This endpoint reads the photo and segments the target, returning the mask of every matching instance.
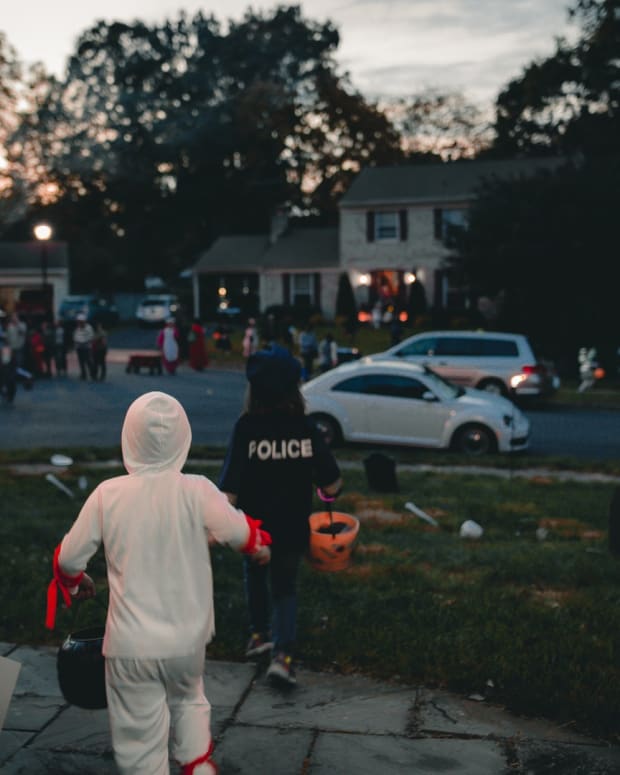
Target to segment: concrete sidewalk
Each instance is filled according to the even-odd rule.
[[[390,775],[442,773],[465,775],[539,775],[610,775],[620,773],[620,748],[589,739],[545,720],[517,718],[496,706],[425,688],[381,683],[359,676],[347,676],[298,670],[299,686],[287,691],[274,689],[265,681],[263,665],[207,661],[205,667],[206,692],[213,706],[213,731],[216,742],[215,758],[223,775]],[[0,644],[0,654],[22,663],[21,672],[4,728],[0,733],[0,771],[5,775],[95,775],[116,773],[108,732],[107,711],[85,711],[65,704],[56,680],[55,649]]]

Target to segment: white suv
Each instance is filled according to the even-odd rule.
[[[444,378],[456,384],[472,387],[508,396],[546,396],[552,394],[559,386],[559,379],[550,365],[537,361],[526,337],[522,335],[496,332],[462,331],[430,331],[412,336],[384,352],[373,355],[372,359],[397,358],[427,366]]]

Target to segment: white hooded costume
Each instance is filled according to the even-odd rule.
[[[117,763],[122,773],[168,774],[168,731],[170,721],[174,740],[173,755],[182,764],[201,758],[210,746],[210,706],[203,692],[204,647],[214,635],[213,589],[208,537],[241,550],[247,547],[252,532],[243,513],[232,507],[223,493],[204,476],[181,474],[191,444],[191,429],[185,412],[177,400],[159,391],[142,395],[129,407],[122,430],[123,463],[129,474],[103,481],[88,498],[71,530],[63,539],[58,557],[61,572],[73,577],[83,571],[100,544],[104,546],[110,595],[103,647],[106,658],[106,682],[113,744]],[[195,768],[195,774],[212,771],[204,764]]]

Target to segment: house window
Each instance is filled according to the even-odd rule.
[[[444,209],[436,208],[434,211],[434,235],[436,239],[440,240],[448,247],[455,247],[456,234],[467,226],[466,217],[466,210],[462,209]]]
[[[292,274],[290,291],[291,295],[291,301],[293,305],[311,306],[313,303],[313,274]]]
[[[380,211],[375,213],[375,232],[374,236],[376,241],[385,240],[398,240],[400,235],[399,226],[399,215],[397,211],[387,212]]]

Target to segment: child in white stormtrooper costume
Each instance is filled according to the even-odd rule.
[[[159,391],[140,396],[128,409],[122,431],[123,461],[128,474],[103,481],[88,498],[74,524],[54,554],[54,577],[48,593],[47,627],[53,627],[57,592],[70,604],[69,593],[85,597],[94,595],[94,583],[83,571],[102,542],[105,553],[110,597],[103,646],[106,663],[106,688],[113,748],[119,771],[136,775],[167,775],[169,771],[168,735],[172,731],[172,753],[186,775],[218,772],[211,758],[210,705],[204,694],[203,677],[205,647],[214,634],[213,592],[209,542],[226,543],[265,564],[270,559],[270,535],[260,529],[260,523],[231,506],[225,495],[204,476],[181,474],[191,443],[191,429],[185,412],[177,400]]]

